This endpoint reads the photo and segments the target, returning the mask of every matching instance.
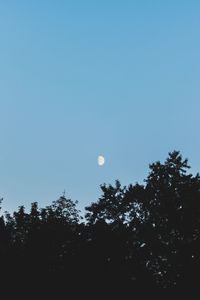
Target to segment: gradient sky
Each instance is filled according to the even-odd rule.
[[[0,2],[0,196],[4,198],[3,210],[12,210],[23,204],[28,208],[33,201],[38,201],[42,207],[59,198],[65,188],[67,196],[79,201],[81,208],[95,200],[101,195],[99,185],[103,183],[114,183],[114,179],[120,179],[123,184],[142,182],[148,172],[148,164],[157,160],[164,161],[169,151],[176,149],[181,151],[184,157],[188,157],[194,173],[200,171],[200,140],[199,136],[200,108],[200,1],[173,0],[163,1],[158,0],[88,1],[45,0],[23,1],[8,0]],[[106,165],[101,169],[97,164],[97,157],[100,153],[106,156]]]

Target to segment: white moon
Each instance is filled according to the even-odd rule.
[[[105,164],[105,160],[104,156],[100,155],[99,157],[98,155],[98,164],[99,166],[103,166]]]

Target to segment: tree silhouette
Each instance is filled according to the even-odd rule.
[[[184,263],[181,254],[183,248],[193,239],[199,226],[199,196],[200,180],[199,175],[194,176],[186,173],[189,168],[187,160],[183,160],[180,152],[174,151],[168,157],[164,164],[158,162],[154,164],[150,165],[150,173],[146,181],[146,191],[148,195],[148,200],[145,204],[145,209],[150,212],[146,221],[147,233],[147,245],[153,254],[151,254],[152,258],[149,262],[149,267],[153,269],[159,283],[161,283],[165,286],[177,285],[178,281],[181,276],[180,271]]]
[[[97,203],[92,203],[91,206],[85,207],[88,212],[86,215],[86,218],[90,224],[95,224],[96,221],[103,220],[110,223],[121,222],[123,222],[125,218],[123,210],[123,200],[125,191],[125,187],[121,187],[120,181],[116,179],[115,186],[109,185],[108,186],[105,184],[101,185],[101,189],[103,193],[102,197],[101,197]]]
[[[145,186],[137,184],[121,188],[121,184],[117,181],[114,187],[104,185],[102,189],[104,194],[97,203],[93,203],[90,207],[86,207],[87,212],[86,217],[89,223],[95,223],[96,220],[103,220],[109,223],[113,224],[121,222],[131,233],[127,238],[126,243],[131,245],[129,251],[137,251],[137,258],[142,266],[151,272],[153,278],[159,287],[173,287],[181,284],[182,278],[188,274],[188,267],[185,260],[190,261],[196,259],[193,252],[198,253],[191,245],[195,243],[196,248],[198,244],[200,213],[200,180],[199,175],[194,176],[186,173],[189,168],[187,159],[183,160],[179,152],[175,151],[170,153],[164,164],[157,162],[150,165],[150,172],[145,182]]]
[[[147,178],[143,184],[136,183],[123,187],[118,179],[114,185],[101,184],[102,195],[97,201],[86,207],[86,219],[84,223],[77,208],[77,202],[67,199],[64,195],[45,208],[39,208],[37,202],[32,203],[30,212],[26,212],[24,206],[20,206],[13,214],[6,212],[4,216],[0,216],[0,258],[2,274],[2,283],[6,281],[11,282],[11,277],[21,290],[21,282],[32,291],[36,291],[38,287],[43,287],[49,296],[54,290],[57,296],[67,290],[67,293],[72,292],[74,297],[78,289],[84,289],[89,297],[92,288],[95,288],[102,297],[106,295],[112,298],[115,293],[124,297],[129,294],[142,296],[143,290],[154,293],[160,289],[169,289],[173,291],[186,290],[198,291],[200,271],[200,174],[194,176],[188,172],[190,168],[187,159],[183,159],[179,151],[170,152],[164,163],[156,162],[150,165],[150,170]]]

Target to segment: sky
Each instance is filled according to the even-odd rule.
[[[147,177],[149,164],[158,160],[164,161],[170,151],[180,150],[184,157],[188,158],[194,174],[200,171],[200,144],[199,133],[200,97],[200,1],[170,0],[166,1],[132,0],[115,1],[111,0],[91,1],[37,0],[31,1],[9,0],[0,2],[0,197],[4,197],[3,210],[14,211],[20,204],[29,208],[31,202],[37,201],[42,208],[60,197],[65,189],[66,196],[74,200],[78,200],[81,209],[98,199],[101,195],[100,185],[105,182],[113,184],[117,178],[125,185],[142,181]],[[106,163],[102,168],[97,165],[97,158],[101,153],[105,156]]]

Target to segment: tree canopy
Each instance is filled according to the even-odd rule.
[[[32,280],[45,278],[61,289],[67,288],[73,290],[80,285],[89,290],[92,286],[102,290],[135,292],[141,292],[144,286],[150,291],[161,289],[182,289],[187,288],[193,290],[198,289],[200,271],[200,174],[192,175],[189,171],[188,159],[183,159],[179,151],[170,152],[164,163],[156,162],[149,166],[149,173],[143,184],[136,183],[123,187],[118,179],[114,185],[108,184],[101,185],[102,194],[100,198],[86,207],[85,223],[77,207],[77,203],[63,196],[45,208],[39,208],[37,202],[32,203],[30,212],[26,212],[24,207],[20,206],[12,215],[7,212],[0,219],[0,253],[3,278],[22,274],[23,281],[29,276]]]

